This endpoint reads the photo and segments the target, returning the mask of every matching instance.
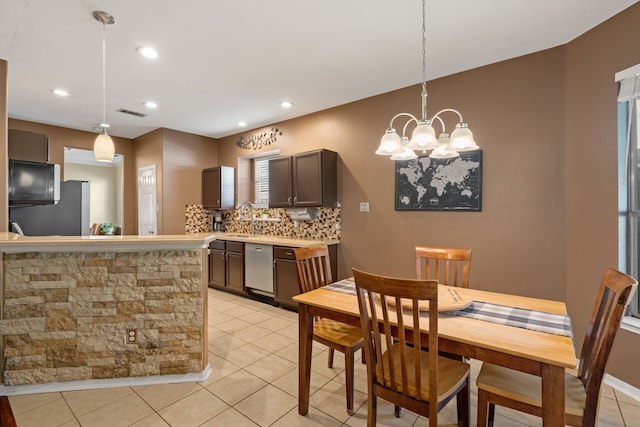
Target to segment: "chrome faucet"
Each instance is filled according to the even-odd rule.
[[[248,206],[250,210],[251,233],[253,236],[255,233],[255,221],[254,208],[252,203],[248,201],[246,201],[239,205],[238,210],[238,220],[241,221],[243,220],[243,211],[246,206]]]

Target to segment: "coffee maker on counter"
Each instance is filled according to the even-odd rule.
[[[220,211],[214,211],[213,214],[213,230],[216,231],[224,231],[223,228],[223,219],[222,212]]]

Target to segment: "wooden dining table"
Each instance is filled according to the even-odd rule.
[[[503,366],[542,377],[542,418],[544,426],[565,426],[565,404],[564,393],[566,368],[576,368],[576,355],[573,341],[571,337],[500,324],[467,317],[457,316],[444,312],[439,314],[438,326],[439,350]],[[314,316],[332,319],[360,327],[360,318],[356,295],[320,288],[293,297],[298,304],[299,324],[299,414],[307,415],[309,404],[313,327]],[[463,298],[500,305],[563,315],[567,314],[565,303],[561,302],[464,288],[455,288]],[[421,329],[421,342],[428,347],[428,329]]]

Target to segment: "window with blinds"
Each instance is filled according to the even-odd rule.
[[[237,158],[237,206],[247,200],[258,207],[267,207],[269,199],[269,167],[268,160],[279,156],[279,150],[273,150],[271,151],[262,153],[259,155],[242,156]]]
[[[625,78],[616,79],[620,85],[618,99],[618,167],[619,233],[619,261],[620,269],[636,279],[640,276],[640,167],[639,143],[640,125],[640,66],[633,67]],[[630,306],[630,314],[636,317],[640,317],[640,292],[638,292]]]
[[[252,188],[253,192],[254,203],[268,205],[269,199],[269,160],[273,156],[266,157],[254,158],[252,162],[253,166]]]

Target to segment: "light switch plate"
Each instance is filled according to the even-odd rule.
[[[369,202],[360,202],[360,212],[369,212]]]

